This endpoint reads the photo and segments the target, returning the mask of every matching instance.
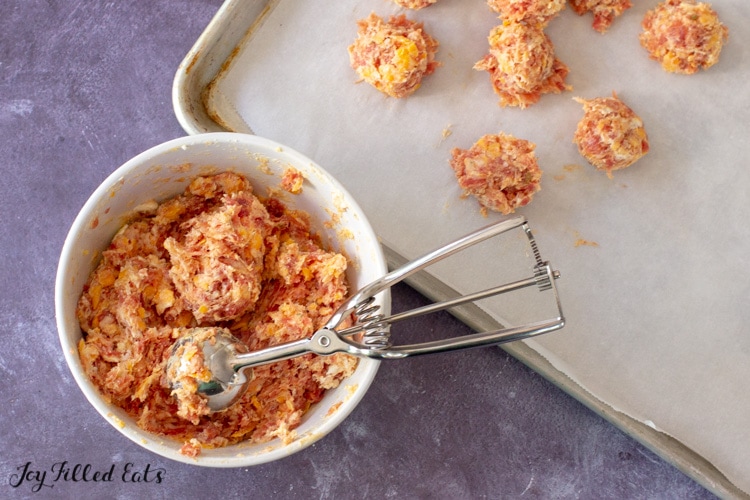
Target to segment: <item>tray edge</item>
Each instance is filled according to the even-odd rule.
[[[182,128],[190,135],[216,131],[252,132],[249,126],[232,126],[220,116],[206,109],[203,97],[212,84],[229,66],[248,36],[280,0],[263,0],[252,2],[240,0],[226,0],[222,5],[178,67],[173,83],[172,98],[175,114]],[[676,439],[616,410],[557,369],[536,350],[522,341],[501,346],[502,349],[623,432],[631,437],[713,493],[722,498],[750,498],[709,461]],[[438,279],[423,274],[406,280],[408,284],[431,300],[445,300],[456,293]],[[452,311],[455,316],[470,327],[477,330],[497,329],[502,326],[476,306],[469,305]],[[393,269],[408,261],[383,242],[383,247],[389,267]]]

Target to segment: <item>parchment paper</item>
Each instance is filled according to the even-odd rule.
[[[750,377],[750,273],[747,268],[750,245],[747,152],[750,124],[748,49],[750,45],[750,3],[740,0],[717,0],[712,4],[731,33],[717,66],[691,76],[665,73],[638,44],[641,18],[656,1],[640,1],[617,20],[605,36],[591,29],[591,16],[579,17],[568,9],[547,27],[560,59],[569,66],[572,91],[544,97],[529,109],[499,108],[487,74],[471,68],[487,51],[487,34],[498,21],[482,0],[445,0],[407,16],[425,23],[425,29],[439,41],[441,66],[412,97],[400,100],[386,97],[358,79],[348,62],[347,48],[356,37],[356,21],[374,11],[383,16],[405,12],[385,0],[293,2],[281,0],[255,31],[207,95],[207,105],[230,129],[257,133],[302,151],[336,176],[361,204],[385,244],[410,259],[501,216],[482,217],[473,198],[462,199],[448,162],[452,147],[468,148],[480,135],[502,131],[534,142],[543,175],[542,189],[530,205],[518,211],[529,219],[543,254],[564,275],[558,283],[567,320],[565,330],[526,342],[566,375],[612,408],[670,435],[710,461],[738,487],[750,492],[750,398],[744,384]],[[644,119],[652,150],[641,161],[609,178],[586,163],[571,141],[582,110],[571,98],[609,96],[614,91]],[[494,246],[436,271],[437,278],[463,293],[515,274],[516,259]],[[525,321],[537,312],[537,304],[524,293],[514,298],[483,306],[497,320],[509,325]]]

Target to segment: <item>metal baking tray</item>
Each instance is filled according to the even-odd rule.
[[[542,191],[521,213],[529,219],[543,253],[564,274],[559,285],[569,325],[552,340],[513,343],[502,348],[721,497],[745,497],[750,468],[741,451],[708,441],[694,443],[689,421],[664,419],[657,401],[656,419],[642,407],[643,395],[630,366],[646,367],[644,386],[665,383],[665,403],[690,416],[692,405],[722,404],[728,394],[745,394],[743,383],[750,375],[750,346],[737,344],[747,314],[736,309],[749,274],[741,265],[750,237],[744,222],[750,214],[743,144],[750,135],[750,96],[744,86],[750,75],[740,48],[750,45],[750,25],[734,21],[750,18],[750,5],[740,0],[714,1],[714,5],[730,28],[730,39],[716,68],[690,76],[666,74],[642,52],[637,41],[642,16],[651,5],[637,5],[617,19],[606,36],[592,31],[590,16],[577,17],[568,9],[547,28],[561,59],[568,64],[573,92],[546,96],[528,110],[499,108],[485,75],[470,69],[486,48],[486,34],[497,21],[485,6],[445,1],[407,16],[422,22],[441,43],[438,58],[443,64],[409,100],[386,99],[365,84],[356,85],[345,50],[356,34],[355,21],[376,10],[382,16],[403,12],[386,2],[353,1],[345,7],[332,0],[313,5],[289,0],[226,0],[178,68],[172,89],[177,118],[188,134],[228,130],[263,135],[301,150],[335,175],[362,205],[382,239],[391,266],[396,266],[443,242],[495,219],[482,216],[472,199],[462,199],[446,161],[451,147],[467,147],[481,134],[503,131],[534,141],[544,173]],[[635,165],[609,179],[579,158],[570,138],[581,113],[572,96],[593,97],[608,95],[614,90],[644,118],[653,150]],[[460,276],[447,268],[410,280],[410,284],[435,301],[461,293],[482,276]],[[455,314],[474,329],[488,329],[519,320],[511,313],[519,304],[463,308]],[[694,402],[687,392],[708,380],[725,391]],[[401,129],[415,123],[422,146],[405,149]],[[734,335],[707,345],[705,324]],[[614,372],[624,382],[600,386],[596,369]],[[729,364],[740,368],[704,372],[704,367]],[[312,47],[320,51],[320,59],[305,53]],[[686,368],[682,360],[693,360],[698,368]],[[738,420],[734,407],[723,416]],[[709,435],[714,426],[700,424]],[[367,118],[380,111],[383,119]]]

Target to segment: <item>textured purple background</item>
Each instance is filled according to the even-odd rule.
[[[337,430],[310,448],[277,463],[242,469],[210,470],[168,461],[147,452],[123,437],[93,410],[75,384],[61,354],[54,320],[53,289],[58,256],[69,226],[87,197],[108,174],[131,157],[156,144],[184,134],[175,118],[171,102],[171,85],[177,66],[220,6],[220,0],[170,0],[135,2],[60,0],[1,1],[0,6],[0,148],[3,194],[0,198],[2,244],[0,329],[5,347],[0,354],[0,370],[6,397],[0,409],[0,498],[176,498],[205,497],[414,498],[711,498],[707,491],[496,347],[384,364],[364,401]],[[52,466],[62,461],[115,472],[110,483],[52,481]],[[447,315],[438,315],[394,330],[408,336],[409,330],[453,334],[467,329]],[[20,471],[28,461],[33,469],[46,470],[49,486],[34,494],[29,480],[14,489]],[[132,470],[163,469],[162,482],[127,483],[121,474],[129,462]],[[424,300],[407,286],[394,289],[394,308],[412,308]]]

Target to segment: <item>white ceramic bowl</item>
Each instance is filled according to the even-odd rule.
[[[194,176],[230,170],[243,174],[250,179],[257,193],[265,194],[268,187],[278,189],[282,172],[289,164],[303,173],[305,181],[302,193],[283,197],[288,207],[305,211],[311,215],[314,232],[320,235],[327,247],[344,253],[350,260],[348,278],[352,292],[385,274],[386,264],[380,245],[365,215],[354,200],[336,180],[311,160],[287,147],[257,136],[229,133],[211,133],[180,138],[157,146],[137,156],[120,167],[96,189],[77,216],[64,243],[56,279],[55,301],[57,326],[65,358],[80,388],[97,411],[119,431],[136,443],[162,456],[182,462],[213,467],[237,467],[269,462],[289,455],[306,447],[323,437],[343,421],[363,397],[376,373],[379,361],[362,358],[355,373],[334,390],[328,391],[324,398],[308,412],[293,442],[284,444],[279,440],[261,444],[239,444],[223,448],[203,450],[198,458],[192,459],[178,453],[181,443],[141,430],[125,412],[105,401],[83,371],[76,346],[82,336],[75,312],[77,302],[88,276],[98,262],[101,252],[135,207],[152,200],[161,201],[181,193]],[[390,308],[390,295],[384,294],[378,299],[387,314]],[[331,214],[340,214],[339,222],[331,226]]]

